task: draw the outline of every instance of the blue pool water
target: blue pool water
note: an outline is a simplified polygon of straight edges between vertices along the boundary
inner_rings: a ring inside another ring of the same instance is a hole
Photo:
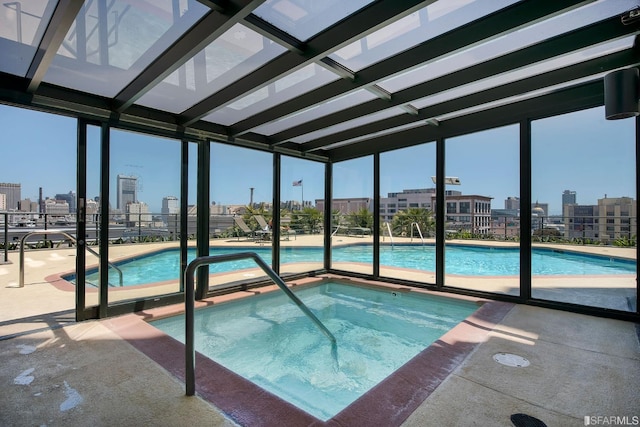
[[[519,276],[519,249],[446,245],[446,274],[477,276]],[[556,251],[545,249],[534,249],[532,256],[533,275],[590,275],[613,274],[635,274],[636,266],[634,261]],[[121,262],[116,265],[123,271],[125,285],[136,285],[177,279],[180,271],[178,249],[170,249]],[[410,245],[396,245],[395,247],[385,246],[380,247],[380,265],[387,266],[435,272],[435,250],[434,246]],[[351,262],[372,263],[372,245],[355,245],[332,249],[332,262]],[[324,251],[320,248],[281,248],[281,263],[308,262],[322,263]],[[231,248],[211,247],[209,255],[215,255],[251,251],[255,252],[269,264],[271,263],[271,247]],[[251,259],[210,265],[210,273],[216,273],[256,267]],[[90,283],[98,283],[98,271],[88,273],[86,280]],[[117,271],[109,269],[109,283],[118,283]],[[189,261],[195,258],[195,248],[187,252]]]
[[[197,310],[195,316],[195,345],[197,351],[278,396],[322,420],[327,420],[343,409],[479,308],[475,303],[437,296],[372,289],[334,283],[328,283],[317,286],[295,290],[296,294],[314,313],[336,337],[338,349],[338,366],[331,355],[331,344],[309,319],[280,291]],[[185,339],[184,315],[153,321],[154,326],[184,343]]]

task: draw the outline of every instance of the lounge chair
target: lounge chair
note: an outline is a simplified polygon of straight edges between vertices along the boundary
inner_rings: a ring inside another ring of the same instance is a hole
[[[249,227],[246,223],[242,217],[236,216],[234,220],[236,224],[240,229],[240,231],[244,233],[244,235],[251,239],[255,239],[256,237],[256,232]],[[240,237],[240,235],[239,234],[238,237],[238,241]]]
[[[260,230],[256,232],[262,235],[261,237],[265,239],[269,239],[271,238],[272,230],[271,228],[262,215],[254,215],[253,217],[257,222],[259,224]]]

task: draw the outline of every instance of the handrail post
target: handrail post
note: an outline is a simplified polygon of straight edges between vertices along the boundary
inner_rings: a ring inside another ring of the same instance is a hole
[[[334,336],[299,298],[287,287],[285,282],[254,252],[245,252],[241,253],[199,257],[190,262],[185,271],[185,364],[185,372],[186,396],[193,396],[195,393],[195,353],[194,320],[195,304],[194,279],[195,271],[200,266],[223,262],[243,259],[252,258],[256,263],[313,322],[330,341],[332,346],[332,355],[337,362],[337,343]]]

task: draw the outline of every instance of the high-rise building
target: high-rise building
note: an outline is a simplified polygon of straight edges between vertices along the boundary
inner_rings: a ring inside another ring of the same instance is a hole
[[[564,211],[564,206],[568,204],[576,204],[577,202],[576,192],[574,191],[568,190],[564,190],[562,194],[562,203],[563,209]]]
[[[116,208],[122,212],[126,212],[126,208],[129,203],[137,203],[137,182],[138,178],[134,176],[118,175],[117,178],[117,204]]]
[[[14,211],[18,209],[18,204],[21,199],[21,183],[0,183],[0,193],[5,194],[6,198],[6,205],[5,210],[10,211]]]
[[[400,192],[387,193],[387,197],[380,197],[380,215],[383,221],[391,221],[396,213],[402,211],[412,208],[421,208],[431,210],[432,199],[435,194],[436,188],[424,188],[420,189],[405,189]]]
[[[174,196],[167,196],[162,199],[162,206],[161,211],[162,217],[164,222],[167,223],[170,215],[180,214],[180,207],[178,198]]]
[[[69,212],[71,213],[75,213],[76,211],[76,193],[72,191],[68,192],[70,193],[62,194],[56,194],[55,199],[58,200],[62,200],[67,202],[69,206]]]
[[[508,210],[519,210],[520,208],[520,201],[519,197],[508,196],[504,203],[504,208]]]
[[[6,211],[6,194],[2,193],[0,193],[0,211]]]

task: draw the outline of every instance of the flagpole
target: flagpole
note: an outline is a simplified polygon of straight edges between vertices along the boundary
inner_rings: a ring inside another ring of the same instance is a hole
[[[301,212],[304,208],[304,199],[303,184],[303,180],[301,180],[301,200],[302,198]]]

